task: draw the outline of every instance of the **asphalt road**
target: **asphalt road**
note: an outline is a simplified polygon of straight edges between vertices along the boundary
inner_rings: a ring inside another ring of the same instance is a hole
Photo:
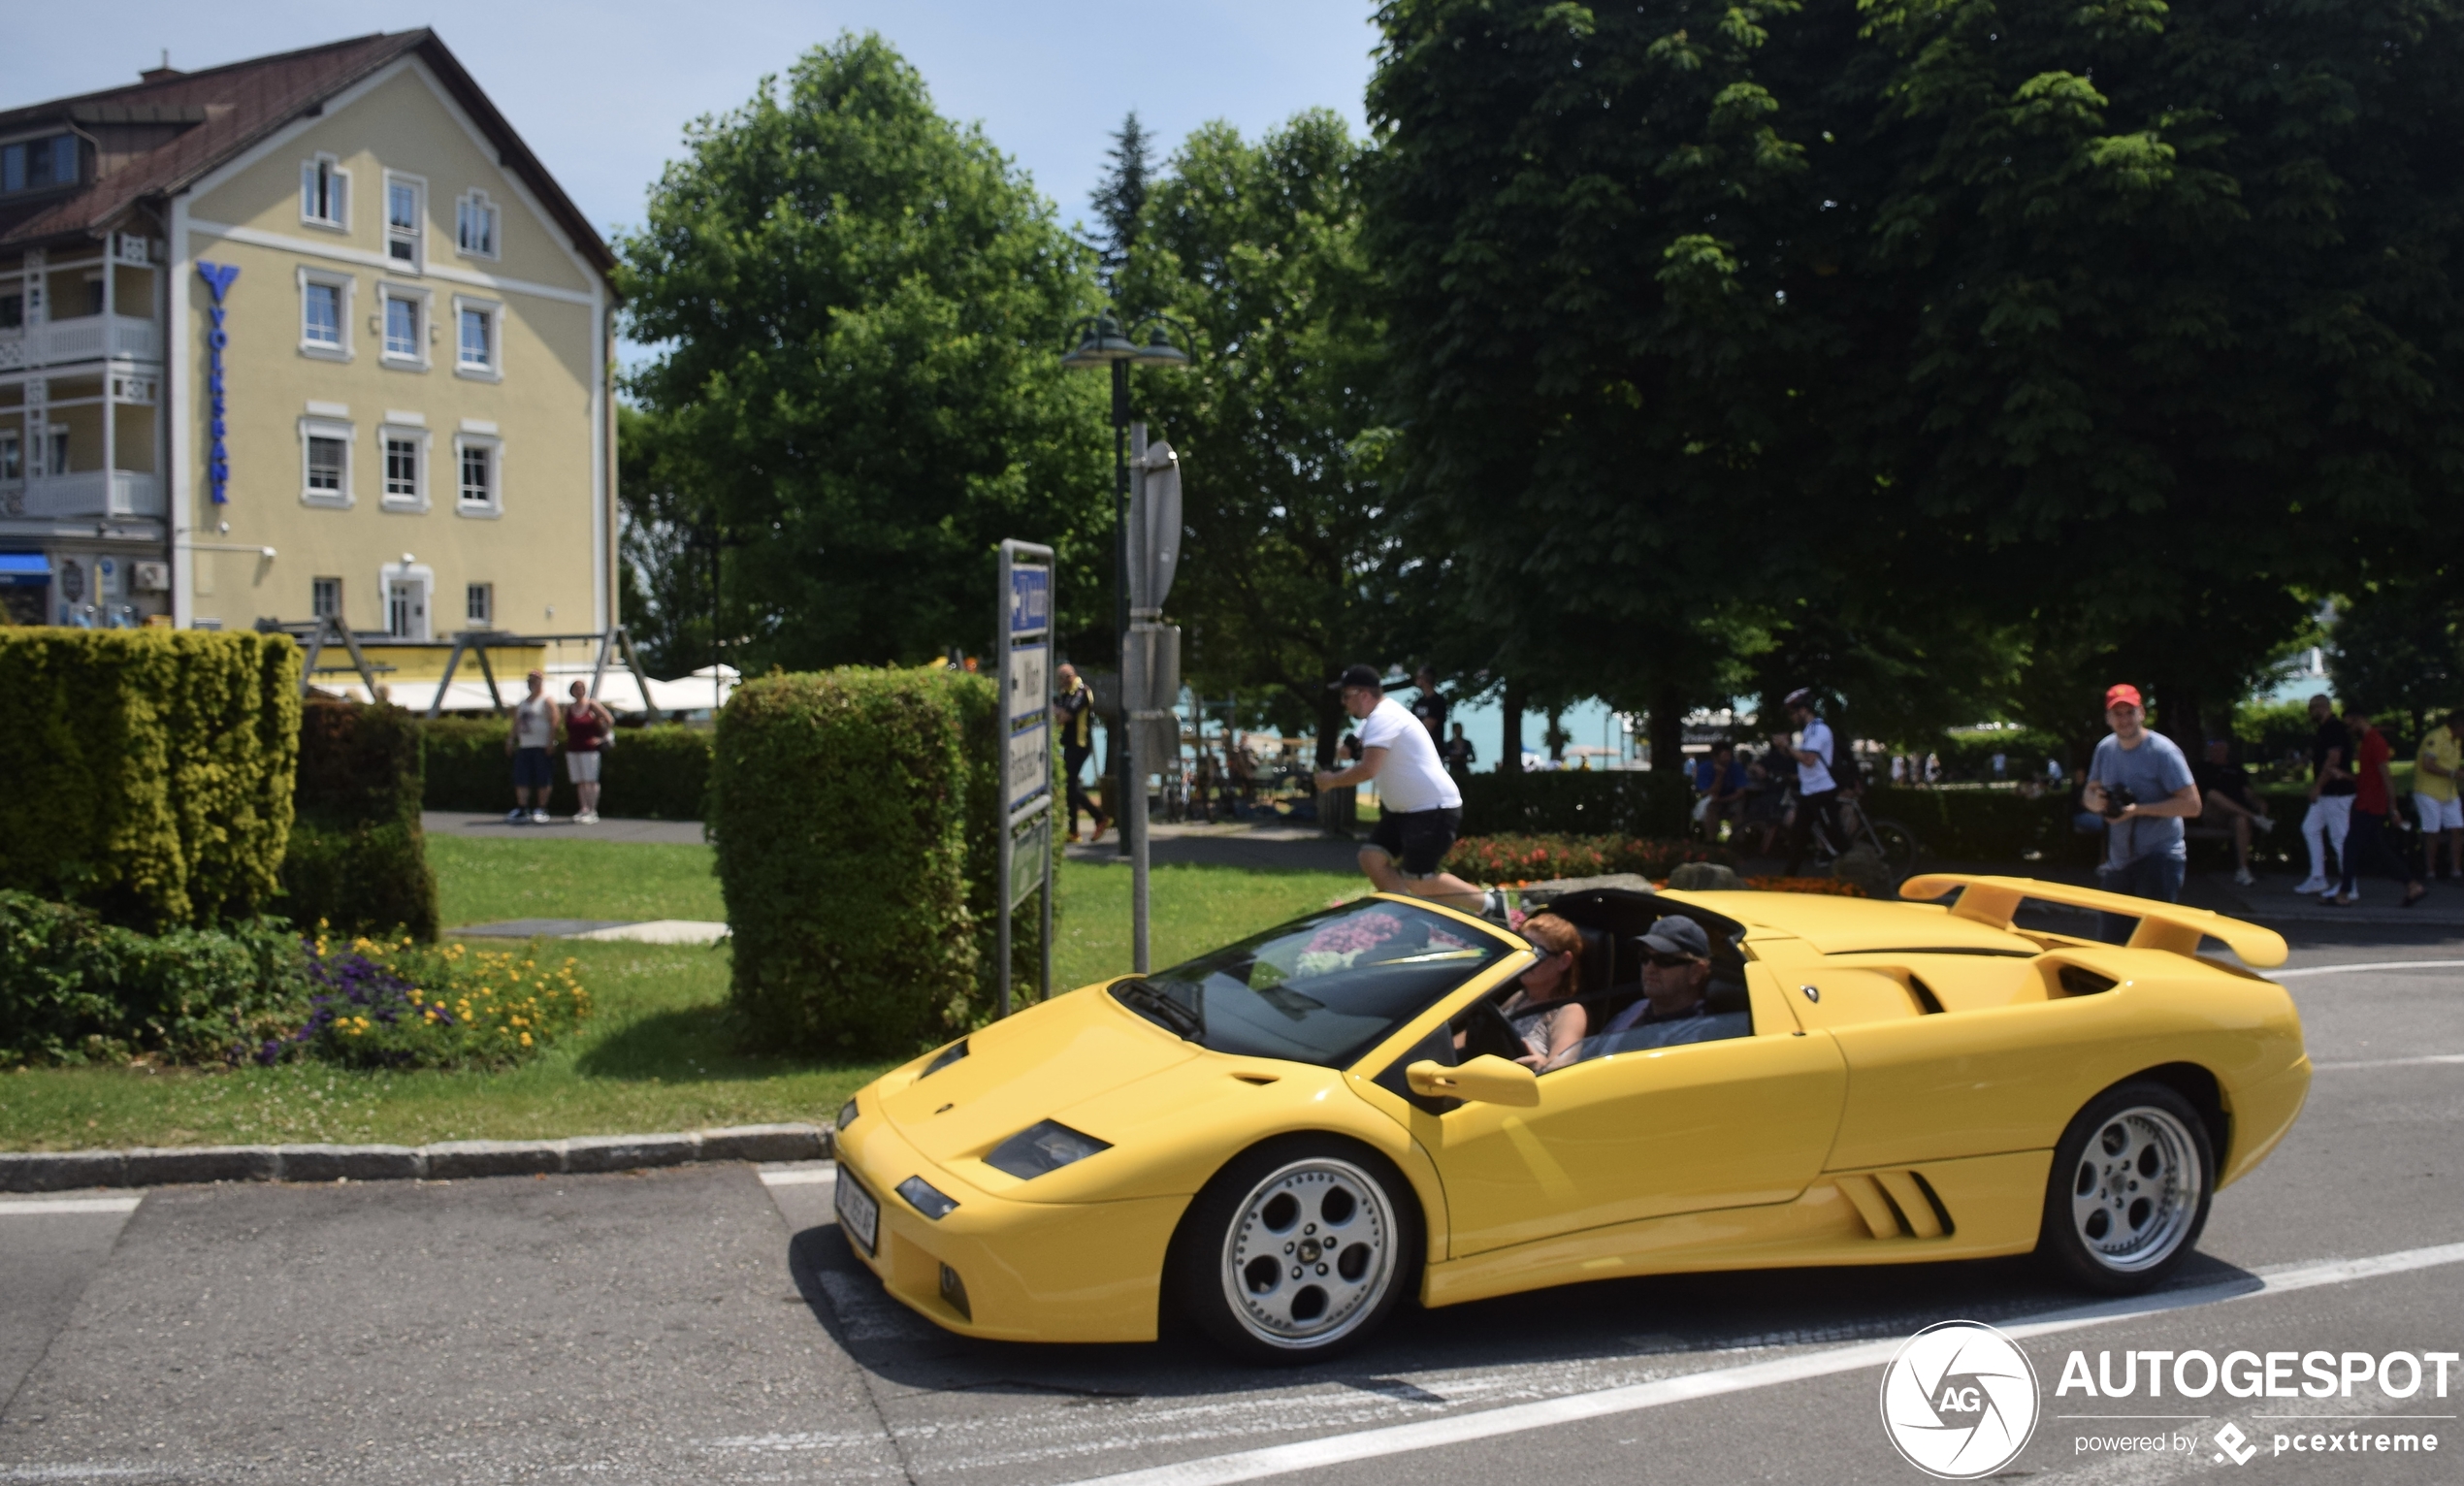
[[[2254,1176],[2220,1196],[2198,1259],[2163,1296],[2099,1309],[2044,1281],[2027,1262],[1624,1280],[1399,1317],[1374,1343],[1339,1363],[1281,1373],[1237,1369],[1193,1341],[1130,1347],[1023,1347],[955,1340],[904,1312],[854,1263],[830,1220],[828,1169],[684,1168],[638,1176],[333,1186],[174,1188],[80,1200],[0,1200],[0,1481],[870,1481],[1034,1486],[1122,1476],[1158,1486],[1258,1478],[1349,1483],[1917,1482],[1877,1417],[1884,1360],[1918,1328],[1958,1316],[2015,1330],[2042,1383],[2043,1415],[2026,1451],[1995,1477],[2141,1484],[2203,1475],[2369,1483],[2464,1481],[2464,1365],[2450,1365],[2448,1396],[2200,1400],[2055,1398],[2067,1354],[2128,1350],[2464,1352],[2464,966],[2294,976],[2318,1074],[2309,1108],[2286,1146]],[[2374,925],[2296,930],[2293,968],[2464,959],[2464,938]],[[2365,1452],[2275,1453],[2275,1438],[2360,1434]],[[2438,1454],[2369,1452],[2375,1433],[2436,1433]],[[2223,1461],[2212,1437],[2231,1422],[2258,1447],[2246,1466]],[[2103,1440],[2178,1437],[2193,1448],[2106,1454]]]

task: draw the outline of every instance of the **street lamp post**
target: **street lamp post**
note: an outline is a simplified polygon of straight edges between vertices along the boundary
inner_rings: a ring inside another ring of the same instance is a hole
[[[1148,970],[1143,868],[1146,857],[1144,810],[1128,808],[1134,794],[1143,805],[1143,773],[1136,756],[1135,729],[1126,724],[1132,703],[1125,691],[1130,677],[1128,648],[1131,642],[1131,486],[1128,444],[1130,423],[1129,366],[1186,368],[1191,358],[1172,342],[1168,328],[1174,323],[1160,315],[1145,316],[1127,327],[1109,309],[1073,327],[1074,347],[1061,357],[1061,366],[1074,371],[1109,370],[1111,381],[1111,421],[1115,436],[1116,554],[1116,627],[1121,726],[1115,731],[1114,758],[1120,851],[1140,869],[1140,881],[1134,885],[1133,966],[1140,974]],[[1148,338],[1142,345],[1134,337],[1143,330]]]

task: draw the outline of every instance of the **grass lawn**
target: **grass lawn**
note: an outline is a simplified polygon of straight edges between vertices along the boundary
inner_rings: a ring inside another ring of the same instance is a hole
[[[573,957],[598,1012],[581,1031],[527,1066],[505,1073],[354,1073],[313,1064],[230,1071],[63,1068],[0,1074],[0,1147],[18,1149],[276,1142],[396,1143],[666,1131],[723,1124],[823,1119],[889,1063],[843,1064],[745,1052],[734,1045],[727,1018],[728,949],[572,942],[542,947]],[[429,837],[446,924],[542,917],[616,920],[725,918],[704,845],[502,840]],[[1351,875],[1179,866],[1154,871],[1151,901],[1154,962],[1162,966],[1366,888]],[[1064,862],[1058,875],[1055,985],[1072,986],[1127,969],[1129,873],[1124,864]]]

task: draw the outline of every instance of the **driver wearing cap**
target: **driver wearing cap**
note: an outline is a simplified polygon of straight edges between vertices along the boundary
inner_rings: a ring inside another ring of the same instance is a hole
[[[1708,1009],[1704,994],[1710,972],[1710,943],[1702,925],[1690,918],[1670,916],[1658,919],[1638,941],[1647,957],[1642,979],[1644,998],[1614,1017],[1604,1029],[1604,1035],[1633,1028],[1705,1017]]]
[[[1411,893],[1475,914],[1482,910],[1484,895],[1480,888],[1441,869],[1460,830],[1462,798],[1427,728],[1402,704],[1386,696],[1379,673],[1366,664],[1349,665],[1330,689],[1340,692],[1345,712],[1361,723],[1359,738],[1364,750],[1361,760],[1340,771],[1318,770],[1313,776],[1319,791],[1378,779],[1381,804],[1380,821],[1357,856],[1359,864],[1378,891]]]

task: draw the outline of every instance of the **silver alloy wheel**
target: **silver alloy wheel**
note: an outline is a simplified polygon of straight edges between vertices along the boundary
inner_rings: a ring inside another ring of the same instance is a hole
[[[2071,1210],[2075,1231],[2086,1252],[2101,1267],[2117,1273],[2137,1273],[2162,1264],[2181,1245],[2199,1210],[2205,1178],[2191,1134],[2173,1114],[2159,1108],[2137,1106],[2118,1112],[2103,1122],[2082,1151],[2071,1184]]]
[[[1384,1189],[1366,1171],[1345,1160],[1320,1157],[1294,1162],[1268,1175],[1242,1201],[1222,1245],[1221,1283],[1231,1311],[1250,1335],[1272,1346],[1300,1349],[1323,1345],[1350,1332],[1375,1310],[1394,1276],[1396,1221]]]

